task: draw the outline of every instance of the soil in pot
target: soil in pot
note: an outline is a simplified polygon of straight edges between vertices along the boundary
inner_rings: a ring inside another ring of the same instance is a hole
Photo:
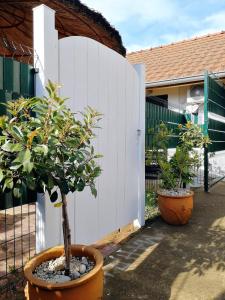
[[[161,215],[164,221],[165,221],[169,224],[176,225],[182,225],[187,224],[192,214],[193,206],[193,192],[189,190],[183,189],[180,189],[176,190],[163,190],[158,192],[158,203]]]

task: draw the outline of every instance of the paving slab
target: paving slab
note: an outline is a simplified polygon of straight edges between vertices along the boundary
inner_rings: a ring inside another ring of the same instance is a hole
[[[184,226],[172,226],[165,223],[159,218],[152,224],[145,228],[124,244],[114,253],[107,258],[105,266],[105,291],[104,300],[129,300],[133,299],[154,300],[225,300],[225,182],[221,182],[214,187],[208,194],[201,191],[196,191],[195,194],[193,215],[189,223]]]

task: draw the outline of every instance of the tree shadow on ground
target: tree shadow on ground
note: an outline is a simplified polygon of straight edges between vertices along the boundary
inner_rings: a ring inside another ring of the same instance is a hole
[[[193,217],[188,225],[179,227],[167,225],[158,219],[151,227],[145,229],[139,234],[122,247],[121,251],[116,253],[114,257],[106,264],[106,269],[111,270],[106,272],[105,300],[113,299],[120,300],[137,299],[156,300],[173,299],[186,300],[211,299],[220,300],[225,299],[225,273],[225,245],[225,183],[220,183],[208,194],[201,192],[196,193]],[[202,279],[199,286],[195,283]]]

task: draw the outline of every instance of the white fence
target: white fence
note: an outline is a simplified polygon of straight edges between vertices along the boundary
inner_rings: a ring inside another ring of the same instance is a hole
[[[144,66],[131,66],[126,59],[114,51],[95,41],[84,37],[69,37],[58,41],[57,33],[54,27],[54,11],[43,5],[34,9],[34,46],[38,56],[36,64],[40,71],[37,80],[37,95],[44,95],[43,87],[47,79],[57,81],[64,85],[61,90],[62,95],[71,99],[67,103],[74,112],[81,111],[88,105],[97,109],[103,116],[94,145],[97,151],[103,154],[100,164],[103,170],[102,174],[97,180],[98,197],[94,199],[88,188],[83,192],[68,195],[69,215],[72,233],[72,242],[88,244],[95,242],[111,232],[138,219],[139,226],[144,224],[144,154],[145,120]],[[61,210],[53,207],[48,198],[44,202],[43,195],[39,197],[37,208],[37,251],[44,249],[62,242],[61,223]]]

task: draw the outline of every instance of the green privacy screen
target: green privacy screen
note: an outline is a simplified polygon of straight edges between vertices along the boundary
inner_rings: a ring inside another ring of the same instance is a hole
[[[205,82],[206,95],[205,96],[205,104],[206,114],[213,113],[217,117],[221,117],[219,116],[225,117],[225,91],[224,87],[220,85],[217,81],[206,73]],[[209,152],[213,152],[225,150],[225,123],[218,120],[210,119],[209,117],[208,122],[208,134],[212,142],[212,143],[209,147]],[[207,126],[207,124],[204,125]]]
[[[170,129],[176,129],[179,123],[180,124],[185,124],[186,120],[185,115],[168,109],[164,107],[153,104],[149,102],[146,102],[146,149],[151,149],[152,147],[152,140],[154,133],[154,131],[156,131],[162,121]],[[177,136],[171,136],[171,138],[169,144],[169,148],[175,148],[177,144],[178,140]],[[149,129],[153,130],[153,133],[149,133]]]
[[[220,85],[217,81],[210,76],[208,76],[208,111],[221,116],[224,117],[225,117],[225,91],[224,87]]]
[[[33,67],[27,64],[19,62],[10,58],[0,57],[0,102],[5,103],[12,99],[16,101],[20,96],[27,97],[34,97],[34,78]],[[26,190],[22,199],[14,199],[10,193],[4,194],[0,194],[0,210],[27,203],[30,203],[36,201],[36,193],[31,191]],[[2,105],[0,105],[0,115],[5,114],[5,107]]]
[[[211,138],[212,143],[209,147],[209,152],[213,152],[225,150],[225,123],[220,122],[220,121],[209,119],[208,128],[208,133],[210,140]]]

